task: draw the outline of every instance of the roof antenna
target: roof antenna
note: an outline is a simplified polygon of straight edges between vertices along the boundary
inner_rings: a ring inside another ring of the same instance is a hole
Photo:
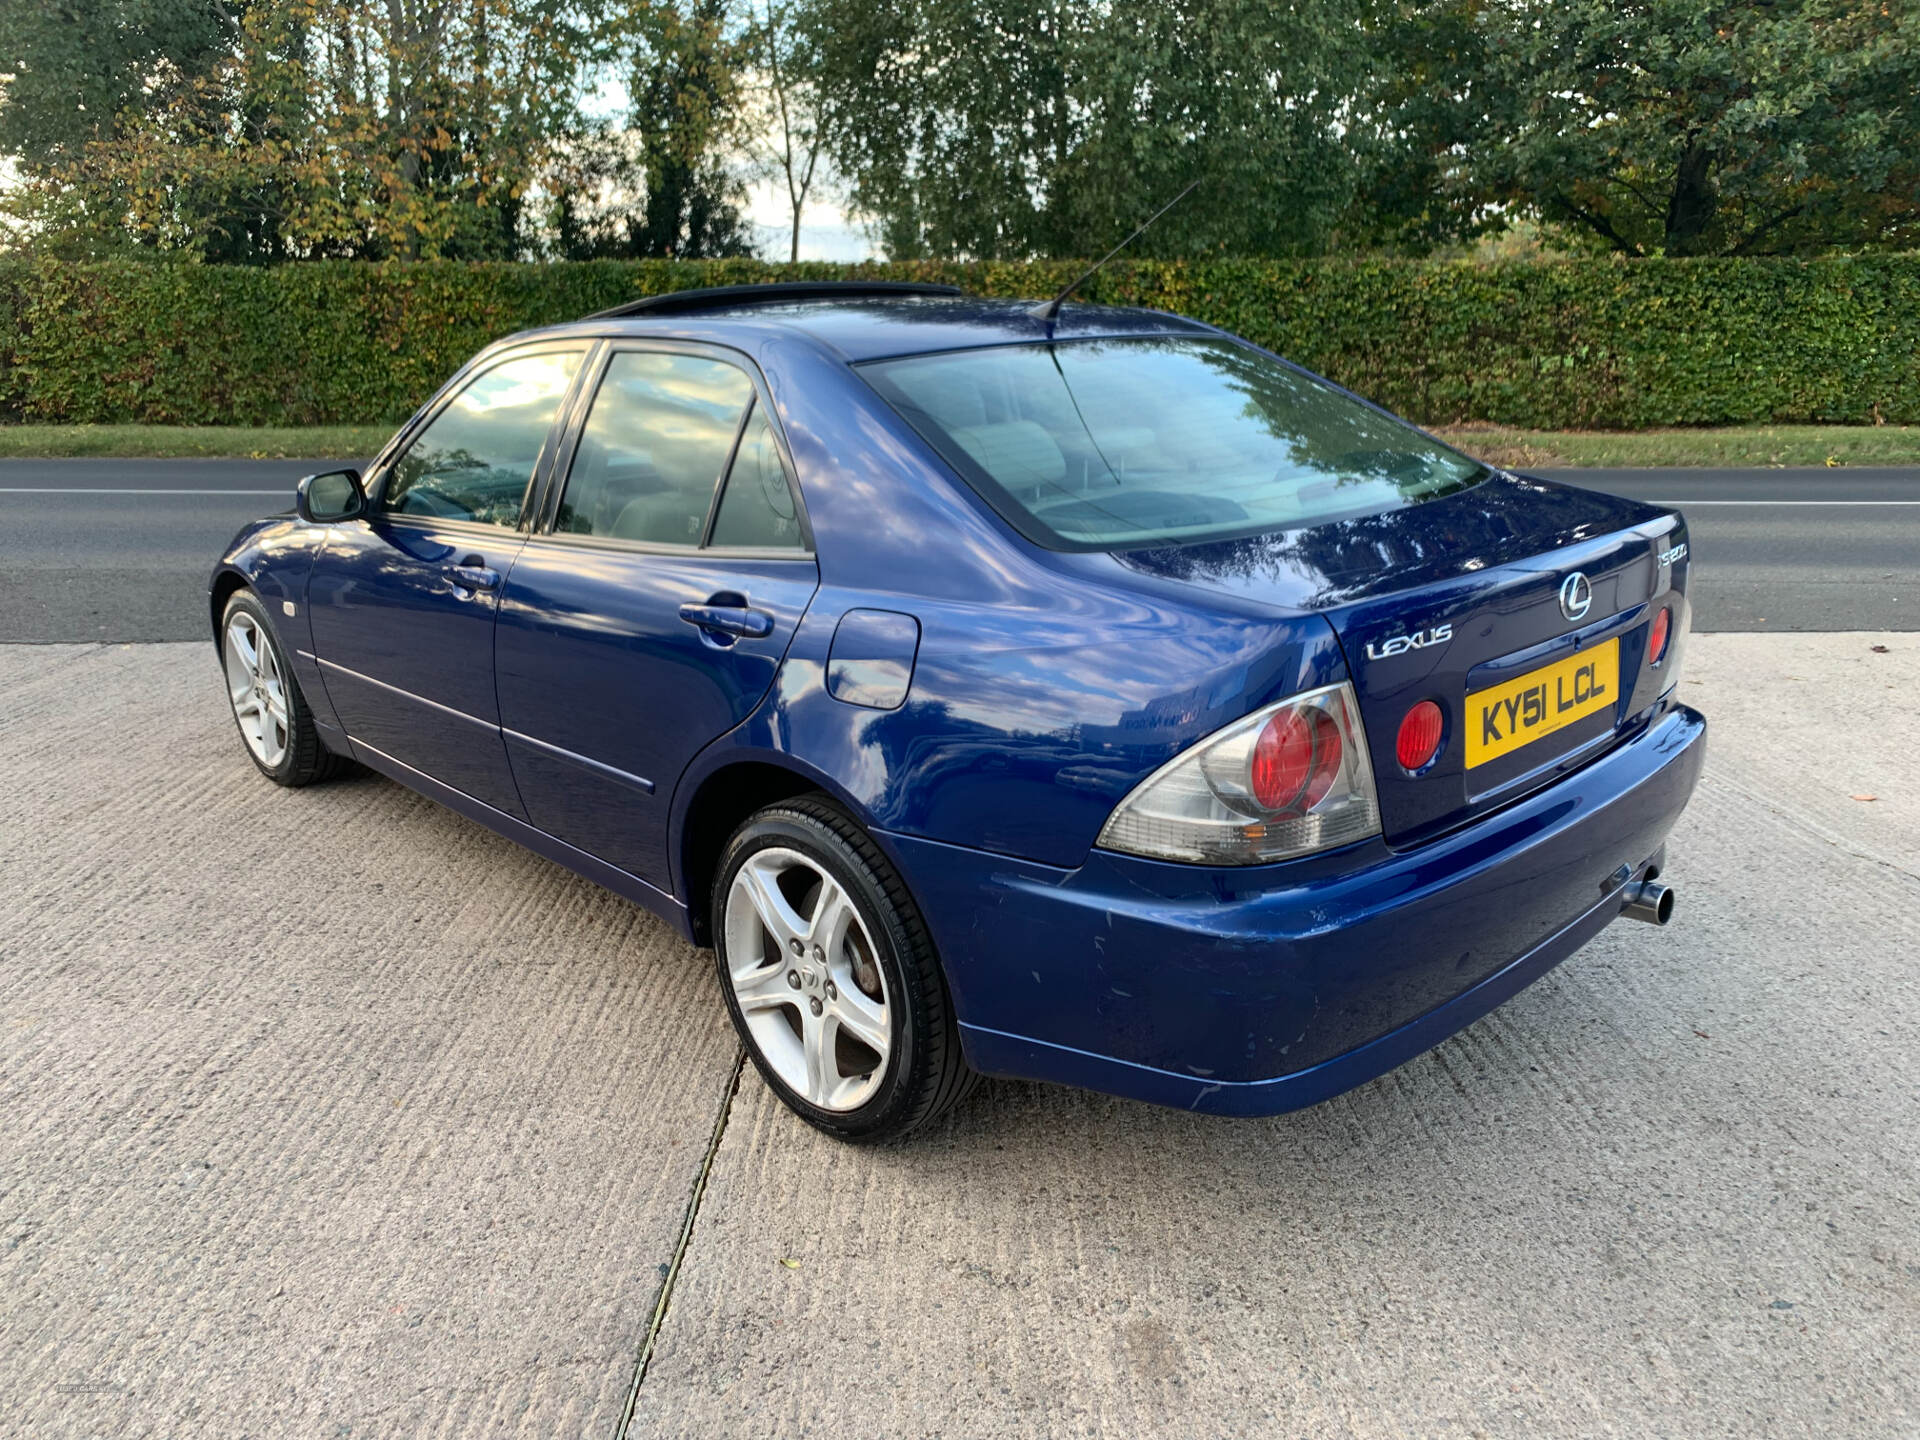
[[[1057,317],[1061,305],[1068,297],[1116,255],[1141,235],[1177,204],[1200,183],[1200,177],[1196,177],[1175,196],[1105,255],[1048,301],[1032,307],[1029,313],[1051,326]]]

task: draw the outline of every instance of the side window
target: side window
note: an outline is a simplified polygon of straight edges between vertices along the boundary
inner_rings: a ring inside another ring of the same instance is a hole
[[[612,356],[581,433],[554,527],[561,532],[688,546],[700,545],[712,499],[754,389],[745,374],[733,365],[693,355],[620,351]]]
[[[393,466],[381,507],[395,513],[475,521],[510,527],[518,523],[525,493],[556,413],[580,361],[581,351],[566,351],[524,356],[504,362],[479,374],[416,436]]]
[[[741,439],[716,516],[711,541],[712,545],[764,548],[801,548],[803,543],[796,504],[764,409],[756,405]]]

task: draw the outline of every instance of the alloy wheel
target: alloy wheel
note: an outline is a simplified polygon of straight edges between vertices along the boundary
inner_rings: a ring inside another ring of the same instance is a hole
[[[255,617],[240,609],[229,618],[223,646],[226,678],[233,711],[247,745],[259,764],[270,770],[276,769],[286,757],[289,740],[288,704],[286,687],[273,646]]]
[[[873,1097],[884,1078],[892,1042],[892,1020],[885,978],[870,934],[847,890],[814,860],[796,850],[777,846],[754,851],[736,871],[728,893],[724,922],[728,976],[745,1026],[764,1060],[788,1087],[821,1110],[855,1111]]]

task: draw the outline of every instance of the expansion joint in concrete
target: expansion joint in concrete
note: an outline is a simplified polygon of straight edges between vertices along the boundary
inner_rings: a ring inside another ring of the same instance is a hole
[[[637,1358],[635,1370],[614,1440],[627,1440],[641,1387],[644,1383],[670,1304],[678,1276],[691,1240],[711,1172],[739,1086],[746,1056],[743,1049],[738,1051],[713,1124],[708,1146],[693,1184],[673,1252],[660,1286],[660,1290]]]

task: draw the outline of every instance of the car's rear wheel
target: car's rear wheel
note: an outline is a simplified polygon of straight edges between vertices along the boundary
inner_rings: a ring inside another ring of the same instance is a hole
[[[713,927],[718,970],[730,1013],[758,1071],[787,1106],[822,1130],[852,1141],[896,1139],[935,1118],[968,1093],[977,1077],[963,1060],[951,1003],[931,940],[906,888],[877,846],[846,814],[826,802],[803,797],[762,810],[740,827],[725,849],[713,890]]]
[[[300,786],[335,775],[346,763],[325,747],[296,679],[268,623],[263,607],[250,590],[235,592],[222,615],[221,654],[230,707],[248,755],[265,776],[284,786]]]

